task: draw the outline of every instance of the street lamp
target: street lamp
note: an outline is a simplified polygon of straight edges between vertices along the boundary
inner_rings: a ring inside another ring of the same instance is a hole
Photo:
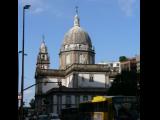
[[[18,96],[21,97],[21,95],[19,91],[19,54],[23,52],[22,51],[18,51]],[[18,99],[18,109],[19,107],[19,100],[21,99]],[[26,56],[27,56],[27,54],[23,54]]]
[[[22,71],[21,84],[21,120],[23,120],[23,95],[24,81],[24,35],[25,21],[25,9],[29,9],[30,7],[30,5],[27,5],[23,6],[23,32],[22,45]]]
[[[19,51],[18,54],[18,97],[19,95],[19,54],[23,51]],[[19,108],[19,98],[18,100],[18,110]]]

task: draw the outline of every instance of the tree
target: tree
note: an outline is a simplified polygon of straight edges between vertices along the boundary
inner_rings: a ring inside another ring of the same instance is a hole
[[[127,61],[129,59],[125,56],[120,56],[119,59],[120,62]]]
[[[123,72],[119,75],[117,75],[114,81],[108,91],[108,95],[121,95],[132,96],[136,96],[137,94],[137,84],[138,74],[136,72],[130,71],[121,71]]]
[[[49,104],[49,101],[45,99],[44,98],[43,102],[45,105]]]
[[[30,106],[33,110],[35,107],[35,99],[32,98],[29,104],[30,104]]]

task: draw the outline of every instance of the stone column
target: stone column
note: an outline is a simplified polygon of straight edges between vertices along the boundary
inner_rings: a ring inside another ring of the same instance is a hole
[[[108,88],[109,86],[110,81],[109,80],[109,74],[106,73],[105,76],[105,88]]]

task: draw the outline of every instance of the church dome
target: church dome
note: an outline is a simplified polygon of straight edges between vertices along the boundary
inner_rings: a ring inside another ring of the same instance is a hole
[[[78,26],[75,26],[73,27],[66,33],[64,38],[63,45],[76,44],[82,44],[87,45],[91,47],[92,45],[91,40],[87,32],[85,32],[82,28]]]
[[[88,34],[85,30],[80,27],[79,19],[78,15],[75,15],[74,20],[74,26],[65,34],[64,39],[62,45],[63,46],[73,44],[81,44],[86,45],[91,48],[92,46],[91,40]]]
[[[76,14],[74,18],[74,26],[71,28],[69,30],[65,35],[64,38],[60,51],[59,55],[60,59],[60,69],[65,69],[71,65],[76,63],[77,64],[94,64],[95,62],[95,52],[94,47],[92,47],[91,39],[90,38],[87,32],[83,29],[80,26],[79,18],[77,14]],[[76,13],[78,13],[77,11]]]

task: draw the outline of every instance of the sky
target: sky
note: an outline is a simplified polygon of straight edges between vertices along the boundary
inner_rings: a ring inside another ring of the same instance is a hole
[[[76,13],[75,10],[75,6],[78,6],[78,14],[80,18],[80,24],[83,29],[87,31],[92,41],[93,46],[95,46],[95,51],[96,53],[95,58],[95,62],[98,63],[102,61],[118,61],[120,56],[133,57],[140,54],[140,0],[18,0],[18,51],[22,51],[22,27],[23,5],[29,4],[32,6],[25,11],[25,52],[28,56],[25,56],[24,77],[24,88],[25,88],[35,83],[35,77],[34,79],[36,64],[37,57],[40,45],[42,41],[42,36],[45,35],[45,42],[48,48],[48,52],[50,57],[50,68],[59,69],[59,53],[62,42],[65,34],[73,25],[73,19]],[[24,100],[27,106],[32,98],[34,98],[35,91],[35,87],[34,87],[24,91]],[[21,60],[23,55],[19,54],[19,81],[21,77]],[[20,91],[20,85],[19,88]]]

